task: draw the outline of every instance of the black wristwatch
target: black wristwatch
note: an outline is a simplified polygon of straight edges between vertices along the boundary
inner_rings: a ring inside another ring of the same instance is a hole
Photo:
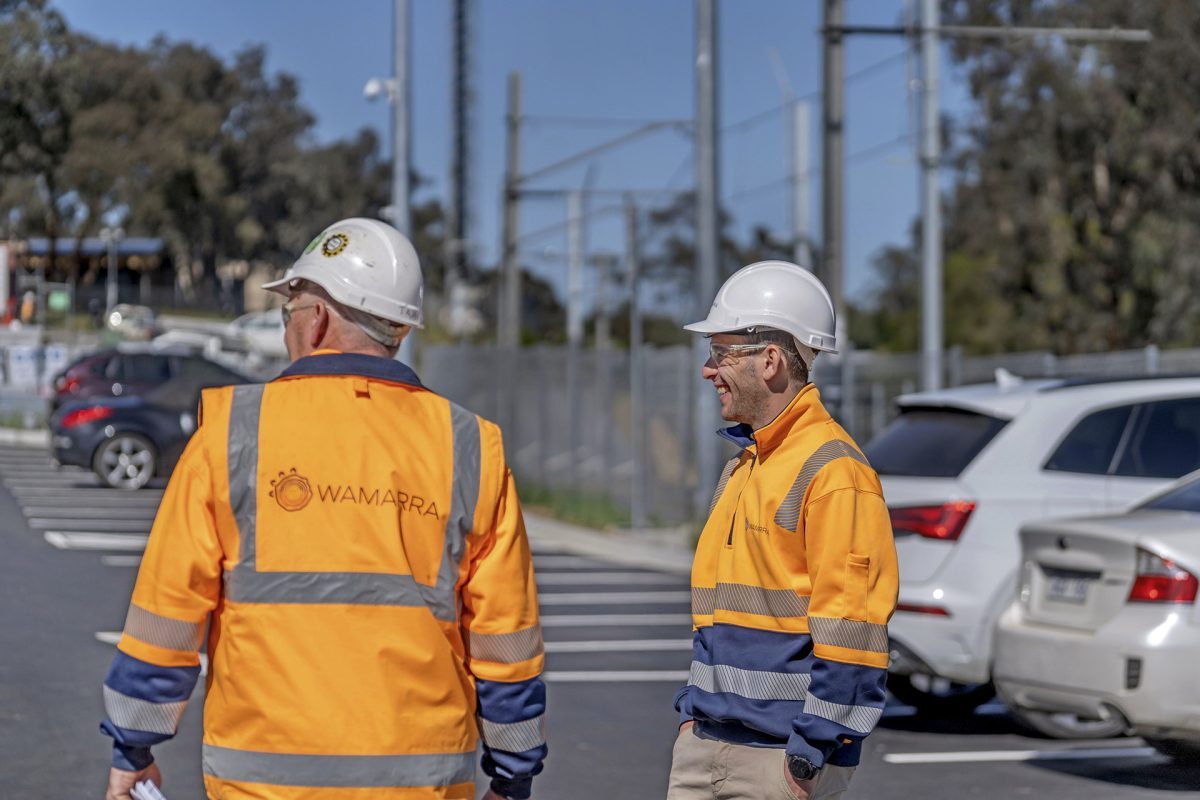
[[[812,779],[818,773],[819,768],[806,758],[798,755],[788,755],[786,760],[788,769],[793,778],[799,781],[804,781]]]

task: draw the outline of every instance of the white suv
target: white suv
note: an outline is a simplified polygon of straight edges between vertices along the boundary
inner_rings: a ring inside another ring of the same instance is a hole
[[[992,627],[1014,597],[1019,560],[1018,528],[1025,522],[1043,518],[1096,514],[1122,509],[1200,465],[1200,378],[1165,377],[1124,380],[1024,380],[999,372],[996,383],[901,396],[899,416],[866,447],[867,457],[880,475],[895,531],[901,578],[898,610],[888,627],[893,641],[889,687],[899,699],[930,712],[966,712],[991,697]],[[1021,717],[1048,735],[1064,737],[1115,734],[1100,724],[1030,712]]]

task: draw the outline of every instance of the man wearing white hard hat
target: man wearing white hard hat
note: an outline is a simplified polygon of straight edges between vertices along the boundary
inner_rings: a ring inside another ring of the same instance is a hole
[[[475,799],[475,747],[483,742],[483,768],[492,780],[486,799],[527,798],[547,752],[544,729],[543,647],[530,550],[498,427],[428,390],[395,355],[403,338],[422,323],[422,277],[416,253],[408,240],[384,222],[356,218],[339,221],[319,234],[282,278],[265,286],[288,297],[282,313],[291,366],[267,384],[205,390],[200,424],[172,475],[153,526],[115,659],[105,681],[106,732],[115,742],[107,800],[128,798],[137,781],[162,782],[150,747],[172,737],[200,671],[199,651],[206,637],[209,666],[204,710],[203,777],[209,798],[334,798],[382,797]]]
[[[845,792],[866,738],[879,719],[884,705],[888,646],[887,623],[895,607],[898,577],[892,530],[878,477],[849,435],[829,416],[809,375],[820,352],[836,353],[835,314],[829,294],[814,276],[795,264],[765,260],[740,269],[719,290],[707,319],[684,327],[710,338],[709,358],[700,372],[718,394],[723,419],[737,424],[718,432],[740,450],[724,467],[697,548],[692,572],[693,658],[688,683],[675,695],[681,728],[674,748],[668,800],[834,798]]]

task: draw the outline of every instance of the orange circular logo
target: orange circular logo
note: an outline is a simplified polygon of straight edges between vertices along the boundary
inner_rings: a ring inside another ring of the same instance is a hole
[[[271,480],[272,490],[270,494],[276,501],[280,507],[289,512],[297,511],[305,507],[311,499],[312,491],[308,479],[299,475],[293,467],[289,473],[279,472],[277,478]]]

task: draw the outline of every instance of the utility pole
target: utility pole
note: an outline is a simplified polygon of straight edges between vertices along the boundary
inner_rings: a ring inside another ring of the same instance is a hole
[[[520,270],[517,248],[518,222],[518,201],[520,174],[521,79],[520,73],[509,73],[508,80],[506,126],[506,164],[502,204],[504,209],[502,255],[502,288],[498,318],[498,342],[501,347],[514,349],[519,346],[520,334],[520,301],[521,297]]]
[[[942,233],[939,180],[940,145],[940,126],[938,100],[938,0],[922,0],[920,45],[922,66],[921,95],[922,135],[920,153],[922,192],[922,262],[921,385],[923,391],[935,391],[942,386],[943,326],[942,281]]]
[[[794,100],[790,109],[791,195],[791,234],[793,242],[793,259],[797,264],[810,270],[814,268],[809,240],[809,208],[808,175],[810,168],[808,132],[809,128],[809,108],[807,103],[801,100]]]
[[[844,22],[844,0],[823,0],[823,83],[822,106],[823,110],[822,183],[822,256],[819,276],[831,294],[837,319],[842,320],[842,257],[844,200],[843,190],[844,168],[844,45],[841,29]]]
[[[408,0],[394,0],[394,35],[393,54],[394,66],[392,107],[393,113],[393,170],[392,193],[393,223],[400,232],[411,240],[411,217],[409,203],[410,192],[409,179],[411,158],[410,153],[410,108],[409,7]],[[412,329],[402,342],[396,358],[407,364],[413,364],[415,360],[416,331]]]
[[[716,0],[696,0],[696,103],[695,138],[696,142],[697,272],[695,307],[697,320],[705,318],[715,295],[719,276],[718,179],[719,154],[717,140],[718,134]],[[717,398],[713,391],[697,391],[695,408],[697,484],[694,496],[694,511],[699,516],[705,512],[718,469],[718,442],[713,430],[717,420]],[[708,360],[707,343],[702,337],[695,337],[693,350],[697,368]]]
[[[629,346],[631,439],[630,444],[633,455],[630,516],[631,526],[635,529],[646,527],[646,481],[645,446],[646,436],[644,371],[642,359],[642,343],[643,337],[641,307],[639,301],[639,268],[637,208],[631,196],[625,199],[626,235],[626,277],[628,286],[630,309],[630,341]]]
[[[468,276],[468,246],[471,224],[472,117],[474,98],[472,86],[473,70],[473,50],[472,29],[474,4],[472,0],[455,0],[453,15],[453,45],[452,96],[453,135],[450,170],[451,174],[447,232],[445,247],[445,295],[449,305],[452,334],[459,335],[458,326],[463,318],[465,294],[464,283]]]

